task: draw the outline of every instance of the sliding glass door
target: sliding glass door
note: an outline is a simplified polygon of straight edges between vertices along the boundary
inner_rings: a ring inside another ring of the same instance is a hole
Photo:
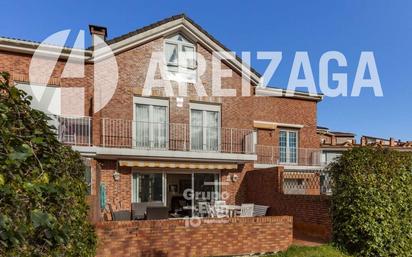
[[[219,199],[219,174],[217,173],[194,173],[193,176],[193,184],[194,200],[195,205],[199,202],[212,202]]]
[[[182,171],[172,172],[133,172],[132,187],[132,202],[138,202],[168,206],[172,209],[172,203],[181,202],[173,200],[180,200],[187,203],[191,206],[190,210],[195,210],[199,202],[212,202],[220,199],[220,174],[217,172],[186,172]],[[184,192],[189,189],[191,193]]]
[[[279,136],[279,159],[280,163],[295,164],[297,163],[297,149],[298,135],[296,131],[293,131],[281,130]]]
[[[215,111],[198,110],[192,109],[191,112],[191,131],[190,129],[191,137],[191,150],[215,151],[219,151],[219,112]]]
[[[136,104],[136,144],[138,147],[151,148],[166,148],[167,144],[167,106],[161,106],[141,104]]]

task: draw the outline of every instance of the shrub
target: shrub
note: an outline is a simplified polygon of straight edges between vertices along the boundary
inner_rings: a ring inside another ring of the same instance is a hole
[[[412,256],[412,153],[402,152],[390,150],[365,148],[361,147],[345,152],[340,159],[329,167],[333,180],[332,212],[333,228],[333,239],[336,244],[354,255],[363,257],[374,256]]]
[[[96,239],[93,228],[87,221],[87,206],[85,202],[86,186],[84,182],[84,167],[79,154],[58,142],[52,128],[48,124],[46,114],[30,108],[30,98],[22,91],[8,85],[8,74],[0,73],[1,77],[0,86],[0,256],[93,256],[95,252]]]

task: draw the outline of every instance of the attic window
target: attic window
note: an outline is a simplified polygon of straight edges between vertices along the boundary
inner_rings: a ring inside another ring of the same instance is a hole
[[[175,69],[181,68],[186,69],[195,69],[195,46],[183,36],[181,34],[177,34],[171,37],[170,37],[165,40],[165,57],[167,66],[172,68],[175,67]]]

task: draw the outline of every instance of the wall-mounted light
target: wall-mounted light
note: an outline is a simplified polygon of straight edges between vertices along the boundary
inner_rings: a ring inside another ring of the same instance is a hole
[[[113,178],[115,181],[119,181],[120,179],[120,173],[116,170],[113,174]]]
[[[240,177],[236,174],[232,174],[231,176],[231,180],[232,182],[236,182],[239,178]]]

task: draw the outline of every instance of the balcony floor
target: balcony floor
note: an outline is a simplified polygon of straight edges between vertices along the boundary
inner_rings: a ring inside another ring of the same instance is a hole
[[[182,151],[160,150],[146,149],[124,148],[116,148],[98,147],[94,146],[90,147],[80,146],[73,146],[73,149],[80,152],[85,156],[94,157],[113,159],[119,158],[128,159],[143,159],[141,158],[150,159],[175,160],[200,161],[230,162],[242,163],[243,162],[252,162],[257,160],[257,154],[244,154],[215,152],[193,151]]]

